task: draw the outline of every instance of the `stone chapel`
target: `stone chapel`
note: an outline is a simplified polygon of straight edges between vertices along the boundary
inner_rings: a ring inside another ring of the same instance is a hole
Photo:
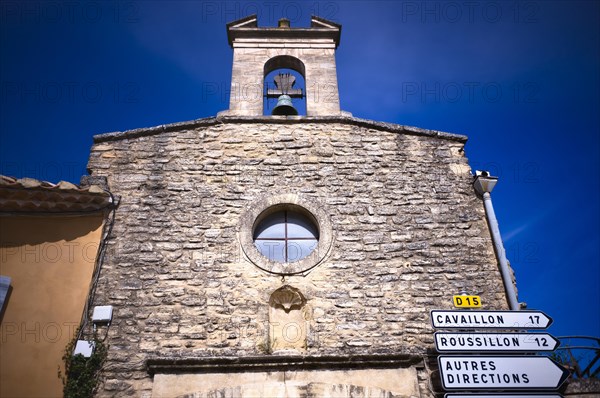
[[[109,346],[97,397],[434,397],[438,393],[430,309],[452,309],[452,296],[464,292],[481,296],[488,309],[508,309],[507,299],[482,201],[473,187],[474,178],[464,152],[467,136],[357,118],[340,109],[335,54],[340,41],[341,25],[313,16],[309,28],[292,27],[285,19],[276,27],[259,27],[254,15],[227,24],[228,40],[233,52],[230,109],[208,118],[95,136],[88,166],[91,180],[104,182],[117,202],[90,308],[112,306],[110,321],[93,325]]]

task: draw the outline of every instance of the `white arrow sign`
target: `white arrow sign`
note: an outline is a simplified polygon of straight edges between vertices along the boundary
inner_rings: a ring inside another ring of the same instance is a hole
[[[437,351],[442,352],[490,351],[499,352],[521,352],[552,351],[560,345],[559,341],[548,333],[489,333],[447,332],[435,332],[434,338]]]
[[[448,390],[503,390],[558,389],[563,382],[568,378],[569,372],[548,357],[539,356],[439,356],[438,361],[443,387]]]
[[[545,329],[552,324],[552,319],[544,313],[540,311],[482,311],[460,310],[432,310],[430,314],[432,323],[434,328],[491,328],[514,329]]]

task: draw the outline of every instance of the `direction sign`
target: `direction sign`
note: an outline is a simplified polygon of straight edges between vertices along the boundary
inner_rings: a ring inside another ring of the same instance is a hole
[[[437,351],[442,352],[474,352],[483,351],[506,352],[526,352],[545,351],[550,352],[557,348],[560,344],[558,340],[548,333],[484,333],[452,332],[437,332],[433,334]]]
[[[483,311],[461,310],[432,310],[430,314],[433,328],[459,328],[463,329],[470,328],[532,329],[544,329],[552,324],[552,319],[544,313],[540,311]]]
[[[543,356],[439,356],[438,361],[443,387],[447,390],[534,390],[546,389],[555,390],[569,377],[569,372],[551,359]]]

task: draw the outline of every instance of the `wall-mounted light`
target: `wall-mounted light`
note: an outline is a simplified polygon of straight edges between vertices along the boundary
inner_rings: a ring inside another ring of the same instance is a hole
[[[482,195],[485,193],[491,193],[495,186],[498,180],[498,177],[491,176],[488,171],[484,171],[476,170],[476,177],[473,185],[478,194]]]
[[[517,300],[517,296],[512,281],[504,247],[499,229],[497,218],[496,218],[490,194],[498,181],[498,177],[491,176],[489,172],[477,170],[473,184],[474,188],[478,194],[483,197],[486,214],[498,260],[499,268],[504,284],[508,303],[511,310],[520,310],[520,306]]]

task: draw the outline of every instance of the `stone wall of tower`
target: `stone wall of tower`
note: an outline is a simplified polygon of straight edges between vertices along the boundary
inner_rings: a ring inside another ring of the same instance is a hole
[[[264,82],[263,67],[268,60],[278,55],[287,55],[298,59],[303,62],[306,68],[305,86],[307,115],[311,116],[332,115],[340,114],[340,110],[335,59],[335,44],[330,40],[306,40],[298,39],[295,43],[289,39],[285,43],[280,40],[265,38],[239,43],[234,43],[234,53],[232,73],[232,80],[229,110],[224,112],[231,115],[258,116],[263,114],[263,86]]]
[[[433,348],[433,333],[429,319],[429,309],[451,307],[451,296],[462,290],[481,295],[486,308],[506,309],[506,301],[482,205],[472,187],[472,179],[463,150],[465,137],[361,121],[353,118],[287,120],[271,118],[219,118],[97,136],[88,165],[93,176],[106,176],[112,193],[121,198],[96,293],[95,305],[114,305],[114,319],[108,331],[109,354],[100,396],[149,395],[153,383],[144,365],[147,358],[174,358],[269,355],[269,297],[285,284],[299,290],[306,300],[307,339],[304,348],[305,355],[399,353],[423,356]],[[333,243],[323,262],[305,274],[283,278],[260,269],[245,256],[240,241],[243,216],[263,199],[282,194],[294,195],[320,208],[332,225]]]
[[[233,62],[229,109],[221,113],[221,115],[252,116],[263,116],[263,96],[265,92],[265,78],[270,72],[280,69],[293,69],[304,77],[305,86],[301,88],[305,96],[307,116],[328,116],[341,115],[337,80],[335,54],[340,38],[341,26],[333,22],[313,16],[310,28],[290,28],[289,20],[281,19],[277,28],[262,28],[257,26],[257,19],[255,15],[232,22],[227,25],[229,43],[233,49]]]

